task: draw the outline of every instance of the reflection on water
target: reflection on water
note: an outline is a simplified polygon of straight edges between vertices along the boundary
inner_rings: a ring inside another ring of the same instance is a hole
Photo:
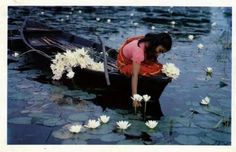
[[[118,48],[125,38],[137,34],[144,34],[148,32],[161,32],[168,31],[173,36],[174,42],[172,50],[166,54],[162,55],[159,59],[161,63],[172,62],[176,64],[181,70],[181,76],[176,80],[171,82],[164,91],[160,99],[161,106],[165,116],[160,121],[156,130],[152,131],[148,130],[144,124],[141,115],[134,115],[133,111],[107,108],[96,100],[102,97],[103,90],[95,89],[83,89],[79,90],[72,87],[54,83],[40,71],[19,61],[9,60],[8,73],[8,143],[37,144],[56,144],[60,143],[67,144],[188,144],[227,145],[231,143],[230,139],[231,133],[231,31],[231,10],[230,8],[162,7],[44,7],[9,7],[9,37],[19,36],[19,31],[17,30],[25,18],[29,17],[46,24],[83,37],[96,41],[96,36],[90,33],[96,30],[105,41],[105,44],[113,48]],[[78,122],[85,124],[88,119],[95,119],[103,114],[111,115],[111,122],[97,130],[83,132],[77,135],[73,135],[65,129],[67,124]],[[124,133],[120,133],[115,128],[115,122],[120,120],[128,120],[132,123],[132,127]],[[198,103],[207,95],[211,98],[210,105],[205,107]],[[212,77],[206,77],[205,67],[213,67],[213,72]],[[101,98],[104,102],[110,103],[115,97],[107,99]],[[197,45],[201,43],[205,46],[202,50],[198,50]],[[194,35],[194,40],[190,41],[187,35]],[[26,67],[20,71],[16,70],[21,66]],[[38,130],[41,133],[35,133],[34,130]]]

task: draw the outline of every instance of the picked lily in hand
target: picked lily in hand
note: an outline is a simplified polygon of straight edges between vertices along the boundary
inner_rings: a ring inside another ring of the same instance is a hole
[[[105,115],[101,115],[99,119],[99,121],[105,124],[106,123],[109,121],[110,117]]]
[[[87,128],[94,129],[100,126],[100,121],[94,120],[88,120],[88,121],[87,125],[83,125]]]
[[[73,125],[69,127],[69,131],[72,133],[75,133],[76,134],[80,132],[82,128],[82,125],[80,125],[76,124],[78,125]]]
[[[150,120],[145,123],[145,125],[149,127],[151,129],[153,129],[157,126],[158,122],[153,120]]]
[[[205,98],[201,100],[200,104],[204,105],[208,105],[210,103],[210,99],[207,95]]]
[[[118,129],[125,130],[132,125],[127,121],[118,121],[117,123],[116,121],[117,127]]]
[[[138,94],[134,94],[131,98],[133,101],[134,102],[140,102],[144,99],[143,98],[142,96]],[[136,110],[137,110],[135,105],[134,109],[135,107],[135,113],[136,115]]]

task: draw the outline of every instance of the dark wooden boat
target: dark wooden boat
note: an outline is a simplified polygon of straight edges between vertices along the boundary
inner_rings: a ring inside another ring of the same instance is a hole
[[[85,47],[92,48],[93,50],[92,54],[96,54],[96,57],[103,61],[103,56],[99,56],[102,51],[102,47],[100,43],[94,42],[72,34],[63,32],[63,31],[53,28],[31,20],[26,20],[23,25],[21,31],[21,35],[24,42],[26,43],[28,47],[34,50],[39,50],[43,52],[49,56],[53,58],[57,52],[65,52],[65,48],[80,47]],[[79,67],[74,69],[75,75],[73,81],[81,87],[82,86],[98,88],[104,88],[107,90],[107,94],[115,93],[121,96],[125,96],[129,98],[131,93],[130,88],[130,78],[120,74],[115,66],[117,51],[108,47],[105,48],[108,54],[108,71],[111,84],[110,86],[107,86],[104,74],[104,72],[100,72],[87,69],[80,69]],[[139,94],[147,94],[151,95],[153,99],[157,100],[159,104],[159,99],[164,89],[171,80],[170,78],[163,75],[160,75],[155,77],[140,77],[139,80],[138,90]],[[46,67],[50,66],[51,61],[40,54],[34,53],[34,60]],[[126,99],[120,99],[122,100],[126,100],[125,102],[130,102]],[[71,81],[69,80],[65,78],[64,81]],[[110,100],[115,100],[112,96]],[[115,104],[114,102],[111,104]]]

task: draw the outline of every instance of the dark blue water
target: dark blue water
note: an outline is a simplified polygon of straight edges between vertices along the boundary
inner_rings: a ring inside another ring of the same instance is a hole
[[[95,90],[95,95],[87,93],[85,90],[68,90],[67,86],[57,85],[53,85],[47,81],[43,83],[31,80],[43,74],[41,72],[32,68],[22,72],[16,70],[23,62],[9,63],[8,70],[8,114],[9,126],[8,139],[9,143],[30,144],[49,144],[53,143],[74,144],[200,144],[221,145],[230,144],[231,108],[231,8],[161,7],[56,7],[52,8],[48,7],[9,7],[9,28],[19,27],[22,23],[24,19],[28,17],[49,25],[86,38],[91,40],[96,41],[96,36],[92,34],[95,30],[101,36],[107,46],[114,48],[118,48],[125,38],[135,35],[144,34],[148,32],[164,32],[168,31],[173,37],[174,42],[171,51],[159,57],[161,63],[171,62],[177,65],[181,71],[180,77],[170,83],[164,91],[160,99],[162,109],[165,115],[159,123],[158,127],[155,133],[151,132],[146,129],[138,118],[128,111],[108,108],[104,111],[99,105],[96,105],[92,102],[77,102],[78,96],[90,101],[95,96],[99,96]],[[70,137],[64,139],[61,135],[61,128],[67,124],[73,122],[85,123],[89,119],[98,117],[101,113],[105,113],[113,117],[112,122],[98,131],[82,133],[84,138]],[[134,126],[138,124],[136,129],[131,129],[125,134],[119,134],[114,131],[114,122],[122,119],[132,121]],[[209,96],[211,100],[209,107],[201,106],[199,103],[204,96]],[[205,67],[213,67],[213,73],[212,77],[206,77]],[[205,47],[201,50],[196,47],[201,42]],[[194,40],[190,41],[187,36],[194,35]],[[29,128],[26,133],[21,133],[24,127]],[[40,130],[41,134],[34,133],[34,129]],[[114,142],[106,142],[110,138],[114,138]],[[12,35],[16,36],[20,33],[16,31]],[[100,134],[98,141],[97,138],[96,134]],[[175,20],[175,25],[170,24]],[[75,112],[80,114],[74,116]],[[110,19],[110,24],[106,21]],[[134,23],[139,23],[136,27]],[[155,25],[155,29],[150,28]],[[100,17],[99,21],[95,20]],[[30,137],[34,137],[32,141]]]

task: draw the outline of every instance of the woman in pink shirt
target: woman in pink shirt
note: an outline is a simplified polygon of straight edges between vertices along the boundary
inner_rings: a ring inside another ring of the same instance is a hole
[[[161,53],[164,53],[170,50],[172,45],[172,41],[171,36],[167,33],[158,33],[160,34],[153,33],[149,33],[144,36],[140,36],[129,38],[122,45],[119,49],[119,53],[117,59],[117,65],[119,69],[120,72],[125,75],[131,77],[131,85],[132,95],[137,94],[138,81],[138,77],[139,75],[148,77],[157,75],[161,73],[162,64],[158,63],[157,58]],[[138,107],[142,105],[137,101],[133,101],[133,107]]]

